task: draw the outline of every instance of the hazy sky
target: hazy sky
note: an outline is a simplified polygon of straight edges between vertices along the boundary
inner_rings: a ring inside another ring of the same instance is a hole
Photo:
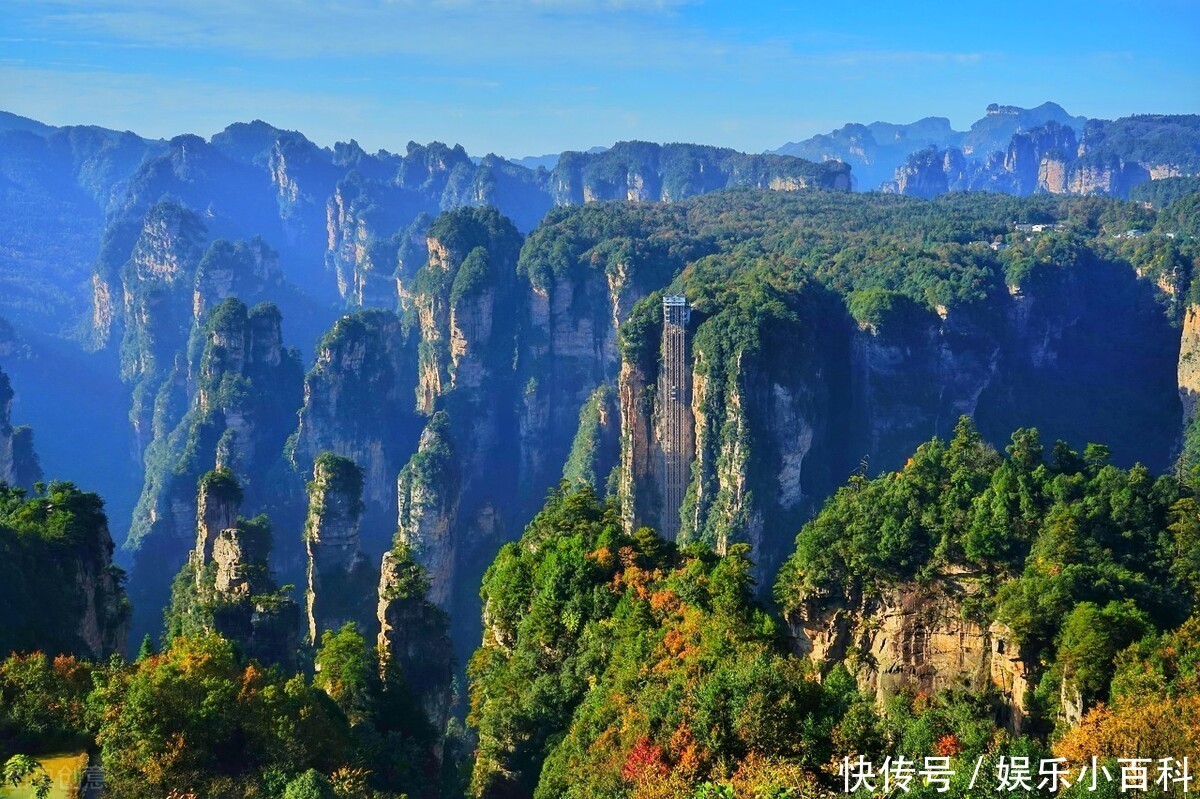
[[[1108,118],[1143,112],[1200,112],[1200,0],[1077,0],[932,3],[910,0],[839,2],[718,0],[119,0],[4,0],[0,7],[0,108],[55,124],[92,123],[163,138],[187,131],[209,136],[232,121],[258,119],[301,131],[322,145],[354,137],[367,149],[402,150],[409,140],[460,142],[471,152],[516,156],[582,148],[630,138],[711,143],[757,152],[855,121],[908,122],[927,115],[948,116],[957,128],[966,128],[990,101],[1027,106],[1054,99],[1074,114]]]

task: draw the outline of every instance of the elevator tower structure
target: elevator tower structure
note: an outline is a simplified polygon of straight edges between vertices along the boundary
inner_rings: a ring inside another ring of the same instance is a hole
[[[663,301],[662,363],[659,380],[659,391],[661,415],[661,444],[663,457],[662,482],[662,507],[661,524],[663,537],[669,540],[676,540],[681,528],[680,511],[690,479],[691,420],[690,373],[687,351],[687,331],[690,318],[690,309],[685,296],[669,295]]]

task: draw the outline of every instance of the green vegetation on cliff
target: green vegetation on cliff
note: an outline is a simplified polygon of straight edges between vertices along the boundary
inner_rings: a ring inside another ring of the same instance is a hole
[[[475,796],[672,798],[760,797],[796,799],[837,796],[843,789],[838,764],[861,755],[877,765],[886,757],[949,756],[952,764],[951,795],[964,795],[976,764],[990,787],[1009,758],[1069,756],[1073,764],[1122,755],[1122,745],[1146,757],[1163,741],[1170,751],[1194,751],[1195,737],[1187,721],[1197,717],[1193,619],[1172,632],[1154,633],[1157,623],[1170,630],[1190,611],[1186,600],[1175,595],[1173,611],[1143,610],[1133,600],[1081,601],[1056,616],[1062,623],[1054,662],[1055,687],[1065,679],[1093,705],[1097,694],[1114,700],[1112,708],[1097,706],[1059,739],[1010,732],[997,722],[995,695],[984,686],[959,686],[935,693],[900,691],[879,702],[860,692],[849,663],[819,664],[789,652],[784,625],[754,601],[747,547],[735,544],[723,558],[702,547],[676,548],[645,527],[626,537],[614,507],[599,502],[590,488],[573,489],[563,484],[517,542],[504,547],[484,579],[485,636],[471,663],[471,715],[479,736],[471,792]],[[906,470],[871,481],[859,476],[825,508],[823,521],[853,501],[857,514],[868,513],[878,499],[892,526],[966,531],[971,525],[968,509],[1021,502],[1005,471],[1031,469],[1081,504],[1109,523],[1138,506],[1137,474],[1107,466],[1102,448],[1080,455],[1058,447],[1054,466],[1039,461],[1034,434],[1021,430],[1009,458],[994,453],[965,422],[953,443],[923,446]],[[780,597],[786,604],[797,587],[813,525],[802,532],[798,554],[780,578]],[[871,550],[874,542],[845,531],[825,546]],[[936,786],[916,778],[909,793],[923,798],[939,795]],[[883,583],[897,576],[864,560],[862,568]],[[1150,713],[1169,708],[1179,715],[1155,724]],[[1023,796],[1050,797],[1054,792],[1031,787]],[[936,542],[930,539],[926,559],[935,562]],[[1047,563],[1058,575],[1072,566]]]
[[[1037,700],[1046,720],[1055,717],[1060,697],[1076,692],[1087,706],[1108,696],[1114,654],[1153,630],[1171,629],[1195,610],[1197,546],[1195,499],[1172,477],[1155,478],[1140,464],[1125,471],[1110,464],[1107,447],[1091,444],[1081,455],[1059,441],[1046,453],[1036,430],[1018,430],[1004,457],[989,448],[965,417],[948,443],[936,439],[920,447],[902,470],[870,479],[856,475],[798,535],[796,549],[779,576],[774,593],[785,615],[800,613],[805,603],[842,595],[877,594],[904,581],[928,581],[958,573],[974,574],[984,587],[962,611],[1004,623],[1041,680]]]
[[[192,503],[197,479],[216,466],[233,470],[245,484],[245,489],[258,492],[259,499],[267,492],[266,479],[294,426],[294,415],[301,402],[303,373],[298,352],[282,347],[280,312],[274,305],[261,304],[249,309],[237,298],[228,298],[208,311],[202,326],[194,330],[187,363],[178,364],[172,380],[163,386],[155,406],[154,439],[146,451],[146,478],[127,546],[135,549],[152,530],[152,517],[168,536],[190,541],[190,531],[170,529],[175,520],[163,509],[174,503]],[[183,391],[190,377],[194,384],[194,392]]]
[[[130,610],[122,588],[124,573],[112,563],[113,544],[100,496],[83,492],[70,483],[55,482],[47,486],[40,483],[32,496],[0,482],[0,618],[0,653],[39,650],[95,657],[104,657],[122,647]]]
[[[471,793],[477,796],[527,795],[553,797],[687,796],[705,780],[730,778],[742,763],[755,760],[763,786],[824,763],[830,756],[831,731],[855,693],[844,681],[821,684],[807,664],[787,657],[776,622],[751,599],[750,565],[741,546],[722,559],[701,548],[680,552],[644,527],[631,537],[622,535],[616,510],[599,502],[590,488],[564,490],[554,494],[518,543],[505,546],[484,580],[485,640],[471,662],[471,722],[480,732]]]

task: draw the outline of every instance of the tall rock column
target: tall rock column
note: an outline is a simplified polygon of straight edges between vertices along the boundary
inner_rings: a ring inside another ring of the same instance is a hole
[[[1177,376],[1180,399],[1183,407],[1183,426],[1185,430],[1195,418],[1197,403],[1200,398],[1200,305],[1189,305],[1185,313],[1180,345]]]
[[[240,506],[243,498],[241,489],[231,472],[223,469],[209,472],[200,479],[197,501],[197,538],[193,559],[201,567],[212,559],[214,544],[222,531],[236,527]]]
[[[449,620],[446,614],[428,600],[429,579],[426,572],[412,557],[411,550],[398,537],[395,546],[383,556],[378,591],[377,619],[379,624],[378,649],[382,681],[387,690],[403,690],[419,704],[432,733],[432,759],[441,764],[443,734],[449,719],[452,694],[451,687],[454,668],[453,646],[449,634]]]
[[[439,411],[431,419],[420,440],[418,451],[400,473],[397,483],[398,503],[398,520],[397,539],[410,551],[415,562],[428,572],[433,585],[428,593],[430,601],[445,609],[453,591],[457,550],[453,534],[458,515],[460,482],[458,463],[450,440],[449,419],[446,412]]]
[[[371,611],[375,604],[375,589],[377,581],[361,548],[360,525],[362,512],[363,472],[353,461],[327,452],[317,458],[314,465],[314,477],[308,488],[309,506],[305,529],[305,538],[308,557],[308,582],[306,594],[308,638],[311,643],[318,643],[321,632],[338,629],[348,622],[357,622],[361,630],[374,631],[377,622]]]
[[[42,479],[42,472],[33,445],[32,431],[26,427],[14,428],[11,424],[11,408],[14,394],[7,376],[0,370],[0,482],[28,489]]]
[[[231,471],[220,469],[206,473],[198,482],[196,546],[172,587],[171,603],[167,613],[167,637],[213,631],[236,643],[247,657],[268,664],[278,664],[291,671],[297,665],[299,617],[297,604],[272,580],[268,566],[272,534],[270,522],[264,515],[248,521],[238,517],[243,491]]]

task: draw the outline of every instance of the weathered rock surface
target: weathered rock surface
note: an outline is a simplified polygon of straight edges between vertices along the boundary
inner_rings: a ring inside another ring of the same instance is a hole
[[[296,669],[299,643],[299,610],[297,604],[272,579],[268,565],[272,534],[269,521],[263,516],[249,521],[238,516],[244,494],[232,472],[219,468],[204,475],[199,481],[196,522],[196,545],[173,587],[168,619],[168,635],[216,632],[236,644],[245,656],[267,665],[277,664],[286,669]]]
[[[371,310],[353,313],[340,319],[318,345],[315,364],[305,378],[303,403],[296,435],[288,455],[293,469],[306,474],[319,454],[328,451],[352,460],[362,468],[368,515],[379,519],[392,517],[395,499],[395,478],[412,452],[424,421],[417,415],[414,398],[417,354],[416,339],[404,331],[399,318],[387,311]],[[387,540],[378,542],[383,549]]]
[[[335,631],[351,621],[357,623],[360,629],[374,636],[377,619],[373,611],[378,580],[362,550],[360,535],[363,481],[362,471],[350,460],[326,452],[316,459],[312,481],[309,486],[309,509],[305,527],[305,538],[308,556],[308,579],[305,597],[308,642],[317,644],[323,631]]]
[[[1017,127],[1003,149],[973,151],[951,145],[939,150],[937,144],[911,154],[897,170],[890,187],[899,193],[928,198],[948,191],[987,190],[1023,195],[1039,192],[1126,197],[1138,183],[1183,175],[1195,175],[1200,168],[1200,117],[1151,115],[1114,120],[1088,120],[1084,126],[1053,119],[1032,127]]]
[[[0,482],[30,490],[34,484],[42,479],[42,471],[34,448],[32,431],[27,427],[13,427],[11,423],[11,413],[14,394],[8,376],[0,369]]]
[[[734,307],[698,306],[693,316],[692,373],[695,459],[682,509],[662,507],[662,437],[658,390],[657,322],[649,317],[637,323],[642,348],[629,347],[618,382],[622,453],[618,487],[627,531],[645,524],[661,529],[668,513],[683,511],[681,538],[704,541],[720,550],[737,539],[753,543],[761,578],[768,578],[791,546],[794,533],[813,510],[858,468],[873,471],[899,467],[919,444],[935,435],[947,437],[960,415],[974,416],[988,440],[1002,441],[1017,427],[1037,425],[1047,437],[1077,442],[1105,440],[1130,456],[1164,470],[1182,428],[1181,395],[1186,406],[1196,377],[1190,365],[1196,322],[1186,325],[1179,363],[1174,342],[1179,334],[1162,314],[1154,285],[1128,272],[1082,262],[1072,267],[1046,267],[986,306],[960,305],[937,314],[913,303],[884,324],[852,319],[842,307],[800,304],[793,315],[758,323],[757,339],[741,350],[722,347],[724,329],[752,330]],[[1134,425],[1115,425],[1093,405],[1097,394],[1139,421]],[[1097,351],[1106,352],[1103,370],[1094,361]]]
[[[992,687],[1004,698],[1006,722],[1013,731],[1020,731],[1028,719],[1027,693],[1036,680],[1034,665],[1023,659],[1007,628],[964,617],[964,600],[979,592],[977,583],[970,574],[946,574],[928,584],[904,583],[870,595],[854,590],[811,596],[787,618],[794,650],[828,666],[844,662],[855,673],[861,688],[881,701],[903,691],[935,693],[960,687],[978,692]]]
[[[1200,306],[1190,304],[1185,313],[1181,334],[1181,339],[1177,374],[1179,395],[1183,410],[1183,427],[1186,428],[1196,417],[1197,404],[1200,399]]]
[[[398,504],[398,524],[396,540],[404,544],[414,560],[428,573],[432,585],[428,594],[430,601],[443,608],[447,608],[456,584],[458,542],[455,536],[460,500],[461,478],[458,472],[458,461],[451,442],[448,417],[443,411],[433,417],[421,437],[417,452],[400,473],[397,484]]]
[[[449,635],[448,619],[444,612],[426,599],[428,580],[423,570],[410,556],[407,547],[398,541],[397,546],[383,555],[380,573],[377,615],[379,629],[378,648],[385,686],[397,682],[419,700],[425,720],[437,734],[433,755],[440,764],[442,757],[442,734],[450,717],[452,695],[451,690],[454,668],[453,648]]]

